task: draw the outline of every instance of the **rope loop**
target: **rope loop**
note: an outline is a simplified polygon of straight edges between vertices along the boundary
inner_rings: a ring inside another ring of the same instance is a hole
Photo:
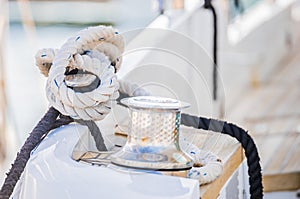
[[[248,133],[248,132],[238,126],[234,124],[223,121],[201,117],[194,116],[186,114],[182,114],[181,119],[181,124],[187,126],[193,127],[197,129],[209,130],[214,132],[228,135],[234,138],[241,143],[246,155],[248,168],[249,179],[251,199],[262,199],[263,197],[262,172],[260,163],[260,159],[257,148],[254,141]]]
[[[39,51],[36,56],[36,64],[43,75],[48,76],[46,89],[47,97],[51,105],[61,113],[69,116],[75,119],[90,120],[101,120],[110,112],[113,101],[120,97],[118,92],[119,86],[115,72],[119,71],[122,60],[121,55],[124,50],[124,39],[116,30],[111,27],[101,26],[87,28],[81,31],[66,41],[61,48],[57,50],[51,49],[43,49]]]

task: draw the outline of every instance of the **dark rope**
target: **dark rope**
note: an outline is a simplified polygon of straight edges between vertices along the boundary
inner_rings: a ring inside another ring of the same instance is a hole
[[[234,4],[236,8],[240,8],[240,4],[239,0],[234,0]]]
[[[243,13],[244,12],[244,8],[242,2],[241,4],[240,0],[234,0],[234,4],[235,8],[240,12],[238,13]]]
[[[56,120],[54,124],[52,125],[51,130],[55,129],[61,126],[68,124],[75,121],[74,120],[74,119],[68,116],[62,115],[58,116],[61,117],[57,120]]]
[[[85,125],[88,127],[93,137],[96,144],[97,149],[100,151],[107,151],[106,144],[105,146],[104,140],[100,131],[100,130],[97,125],[94,121],[78,120],[74,120],[80,124]]]
[[[217,100],[217,91],[218,87],[217,86],[218,82],[217,77],[217,69],[218,59],[217,55],[218,43],[218,38],[217,34],[218,32],[217,21],[217,17],[215,9],[211,3],[211,0],[205,0],[204,7],[205,8],[211,10],[211,11],[213,15],[213,52],[213,59],[214,63],[213,70],[213,99],[216,100]]]
[[[187,126],[191,126],[195,128],[227,134],[235,138],[241,143],[243,148],[244,148],[247,159],[250,188],[251,199],[260,199],[263,197],[263,193],[261,169],[259,161],[260,161],[258,154],[257,149],[253,140],[246,131],[236,125],[221,121],[199,117],[182,114],[181,119],[181,123]],[[72,118],[62,115],[55,109],[52,106],[29,135],[17,156],[8,174],[0,191],[0,199],[9,199],[13,191],[15,186],[21,175],[30,157],[31,152],[43,139],[47,135],[49,131],[60,126],[68,124],[74,121]],[[80,124],[88,126],[95,140],[98,150],[103,151],[107,150],[102,136],[100,130],[94,121],[75,120]]]
[[[31,151],[45,138],[50,131],[61,126],[66,125],[74,121],[75,120],[68,116],[62,115],[54,108],[52,106],[39,122],[33,130],[28,137],[25,142],[12,165],[10,170],[7,174],[7,176],[2,187],[0,191],[0,199],[9,199],[20,177],[23,172],[28,161],[29,160]],[[88,127],[91,132],[96,143],[97,148],[102,151],[107,150],[102,136],[100,130],[96,124],[96,123],[92,121],[76,120],[80,124],[88,126]]]
[[[87,126],[93,137],[96,144],[97,149],[100,151],[107,151],[107,149],[103,138],[100,130],[96,123],[93,121],[79,120],[75,120],[75,123],[76,122],[82,125],[83,125]],[[51,130],[59,127],[63,125],[68,124],[72,122],[74,122],[74,119],[68,116],[62,115],[60,115],[60,119],[55,122],[52,127]]]
[[[48,110],[48,111],[29,135],[17,156],[9,172],[8,173],[3,185],[0,191],[0,199],[9,199],[9,198],[13,191],[16,184],[25,168],[27,161],[29,160],[31,151],[39,144],[43,136],[51,130],[52,126],[55,122],[57,117],[58,117],[59,113],[57,110],[52,107]]]
[[[251,199],[263,199],[263,189],[262,180],[261,167],[259,162],[260,160],[258,153],[257,148],[253,140],[249,134],[243,129],[233,124],[213,119],[209,119],[201,117],[192,116],[187,114],[181,114],[181,124],[199,129],[208,130],[220,133],[229,135],[237,139],[241,144],[244,150],[247,159],[248,169],[250,188]]]

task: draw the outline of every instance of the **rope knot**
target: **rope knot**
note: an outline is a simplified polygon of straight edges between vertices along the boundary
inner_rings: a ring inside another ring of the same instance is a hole
[[[119,86],[115,72],[119,70],[122,60],[121,56],[124,50],[124,39],[118,32],[111,27],[99,26],[85,29],[77,33],[77,35],[68,39],[59,50],[49,49],[41,49],[36,55],[36,64],[39,68],[42,74],[48,77],[46,89],[47,95],[50,105],[56,108],[62,114],[70,116],[75,119],[90,120],[101,120],[110,112],[113,101],[119,97],[118,90]]]

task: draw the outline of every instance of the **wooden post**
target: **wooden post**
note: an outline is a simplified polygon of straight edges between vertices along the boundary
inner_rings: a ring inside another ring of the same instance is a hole
[[[7,9],[8,7],[7,0],[0,0],[0,163],[4,160],[6,152],[6,142],[5,138],[6,126],[6,105],[5,84],[5,79],[4,60],[4,53],[3,55],[5,41],[4,38],[6,33],[7,21]]]

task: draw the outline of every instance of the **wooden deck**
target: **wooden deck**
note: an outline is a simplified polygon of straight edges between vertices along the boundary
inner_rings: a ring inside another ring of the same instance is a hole
[[[214,181],[206,185],[200,185],[200,191],[201,199],[210,199],[217,198],[222,188],[223,188],[227,181],[233,174],[240,165],[244,158],[243,151],[240,144],[233,138],[227,135],[221,134],[216,133],[208,131],[198,130],[191,128],[185,127],[181,127],[181,132],[183,136],[187,138],[187,140],[196,145],[201,149],[205,151],[210,151],[217,155],[222,161],[224,166],[222,174]]]
[[[264,192],[272,191],[295,190],[300,188],[300,67],[300,53],[290,58],[288,62],[283,64],[264,82],[260,84],[255,88],[250,88],[244,93],[228,116],[230,120],[234,121],[250,131],[250,133],[254,138],[257,144],[261,158],[261,162],[263,169],[263,174]]]

